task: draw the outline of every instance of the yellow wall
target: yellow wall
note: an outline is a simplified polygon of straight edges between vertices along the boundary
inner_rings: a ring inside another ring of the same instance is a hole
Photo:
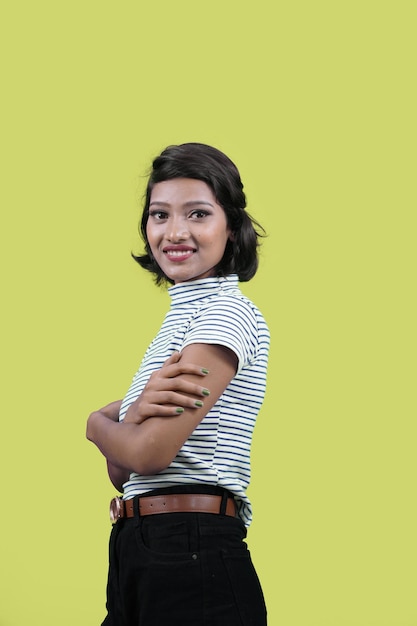
[[[244,288],[265,313],[273,335],[268,394],[254,438],[252,497],[256,514],[248,538],[267,598],[271,626],[412,626],[417,624],[416,536],[415,257],[415,51],[414,3],[403,1],[191,1],[59,1],[15,2],[2,9],[0,41],[4,66],[2,82],[1,285],[2,426],[0,440],[2,495],[0,626],[93,626],[103,617],[109,526],[106,507],[113,492],[105,476],[104,461],[96,449],[83,438],[88,412],[124,394],[145,348],[161,321],[169,299],[128,256],[137,243],[136,226],[144,175],[152,157],[170,142],[203,141],[223,149],[240,167],[250,209],[270,233],[263,247],[259,275]]]

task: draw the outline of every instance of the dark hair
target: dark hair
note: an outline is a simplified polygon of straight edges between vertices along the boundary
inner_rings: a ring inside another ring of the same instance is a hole
[[[223,257],[217,267],[217,275],[222,276],[237,274],[240,281],[249,281],[255,274],[258,267],[258,238],[264,236],[264,229],[245,211],[246,199],[238,169],[226,155],[214,147],[199,143],[184,143],[186,144],[168,146],[159,156],[154,159],[146,190],[144,207],[140,225],[140,232],[145,245],[145,254],[137,256],[132,254],[133,258],[145,269],[155,274],[155,283],[173,283],[162,271],[153,256],[146,235],[146,228],[151,195],[154,185],[160,182],[177,178],[188,178],[201,180],[211,188],[218,203],[224,209],[229,227],[234,235],[233,240],[227,242]]]

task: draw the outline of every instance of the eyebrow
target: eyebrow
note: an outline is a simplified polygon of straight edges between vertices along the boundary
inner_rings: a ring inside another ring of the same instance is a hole
[[[206,205],[211,207],[214,208],[213,204],[207,201],[197,200],[193,201],[188,201],[181,206],[188,207],[199,205]],[[171,206],[170,203],[161,201],[151,201],[149,205],[150,206],[155,205],[160,206],[167,207]]]

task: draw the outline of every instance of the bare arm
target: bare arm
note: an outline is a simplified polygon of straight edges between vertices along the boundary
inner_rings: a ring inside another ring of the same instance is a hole
[[[183,374],[193,374],[198,377],[205,377],[207,370],[191,363],[184,362],[180,353],[176,352],[167,359],[160,370],[153,373],[139,397],[129,408],[124,421],[139,424],[150,417],[156,416],[165,417],[176,415],[187,407],[194,410],[209,393],[207,388],[188,381],[178,375]],[[123,492],[123,484],[127,481],[132,470],[106,459],[109,478],[116,489]],[[94,419],[106,419],[118,423],[121,401],[115,401],[94,412],[100,414],[100,418],[90,416],[87,428],[87,437],[91,439],[90,421]]]
[[[160,370],[153,373],[142,392],[135,402],[131,404],[125,417],[125,423],[133,422],[138,425],[150,417],[170,417],[184,411],[184,407],[195,410],[198,404],[202,403],[202,399],[210,394],[209,389],[182,379],[179,374],[193,374],[199,377],[206,377],[207,370],[191,363],[187,363],[182,360],[182,355],[176,351],[172,356],[167,359]],[[113,464],[107,459],[108,475],[115,488],[122,492],[124,483],[128,480],[131,471]],[[117,421],[120,409],[119,405],[116,416],[110,416],[109,411],[105,410],[105,415]]]
[[[123,483],[127,481],[130,473],[126,468],[123,468],[113,464],[107,459],[107,468],[109,477],[115,488],[121,492]],[[99,411],[103,417],[118,423],[120,408],[122,401],[118,400],[103,407]]]
[[[130,471],[113,464],[107,459],[107,469],[110,480],[115,488],[121,493],[123,492],[123,484],[128,480],[130,475]]]
[[[201,402],[202,406],[195,406],[195,400],[190,400],[191,406],[185,406],[182,413],[176,415],[171,405],[169,414],[160,415],[158,408],[155,416],[149,416],[144,419],[140,412],[140,401],[137,416],[133,408],[123,423],[119,423],[108,418],[100,411],[90,414],[87,426],[87,437],[93,441],[112,465],[144,475],[155,474],[166,468],[175,457],[181,447],[223,392],[236,373],[237,359],[234,353],[227,349],[217,345],[194,344],[185,348],[181,354],[182,367],[202,362],[209,371],[204,382],[210,390],[210,395]],[[200,387],[201,374],[178,374],[178,381]]]

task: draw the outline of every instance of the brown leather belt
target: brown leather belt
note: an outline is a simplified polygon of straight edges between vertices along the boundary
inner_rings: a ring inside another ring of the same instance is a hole
[[[162,495],[142,497],[138,499],[139,512],[140,516],[167,513],[184,513],[188,512],[201,513],[209,513],[220,514],[221,510],[222,499],[222,495],[198,494],[171,494],[167,495]],[[110,518],[113,524],[119,519],[127,517],[129,518],[134,517],[135,513],[134,508],[134,499],[124,500],[116,496],[111,502],[110,507]],[[236,517],[236,504],[232,497],[228,497],[226,502],[225,515]]]

